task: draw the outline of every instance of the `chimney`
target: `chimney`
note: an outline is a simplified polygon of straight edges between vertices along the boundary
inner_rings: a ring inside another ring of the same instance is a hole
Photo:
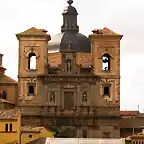
[[[5,70],[6,70],[2,65],[3,54],[0,54],[0,76],[4,74]]]
[[[0,54],[0,67],[2,67],[2,62],[3,54]]]

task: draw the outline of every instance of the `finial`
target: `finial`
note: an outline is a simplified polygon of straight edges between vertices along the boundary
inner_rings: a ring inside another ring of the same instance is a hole
[[[73,0],[68,0],[67,2],[70,6],[73,2]]]

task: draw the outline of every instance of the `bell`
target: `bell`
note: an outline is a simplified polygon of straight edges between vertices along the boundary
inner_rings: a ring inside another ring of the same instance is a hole
[[[104,60],[103,58],[103,63],[107,63],[108,61],[108,59],[106,57]]]

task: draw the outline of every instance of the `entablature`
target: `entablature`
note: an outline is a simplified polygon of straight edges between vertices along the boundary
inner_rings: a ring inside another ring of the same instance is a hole
[[[42,79],[44,83],[48,83],[52,82],[53,83],[58,82],[56,83],[65,82],[69,83],[69,82],[73,83],[74,81],[74,83],[81,82],[86,82],[90,83],[95,82],[99,80],[99,77],[97,76],[73,76],[65,75],[67,76],[62,76],[52,75],[54,76],[50,75],[40,75],[42,76],[38,76],[38,78],[42,78]]]

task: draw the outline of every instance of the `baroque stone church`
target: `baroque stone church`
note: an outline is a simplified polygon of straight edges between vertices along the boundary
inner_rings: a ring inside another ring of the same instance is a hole
[[[99,29],[94,29],[91,34],[87,37],[79,32],[79,27],[77,23],[77,18],[78,14],[76,8],[72,6],[73,1],[69,0],[68,5],[64,10],[62,14],[63,18],[63,24],[61,27],[61,32],[52,37],[48,34],[46,30],[33,27],[21,33],[16,34],[19,44],[18,71],[18,91],[17,106],[21,109],[22,115],[22,125],[27,125],[25,124],[51,126],[57,129],[58,133],[58,137],[63,137],[72,138],[76,137],[91,138],[120,138],[120,42],[122,35],[116,33],[107,28]],[[35,65],[33,68],[31,62],[32,58],[35,59]]]

